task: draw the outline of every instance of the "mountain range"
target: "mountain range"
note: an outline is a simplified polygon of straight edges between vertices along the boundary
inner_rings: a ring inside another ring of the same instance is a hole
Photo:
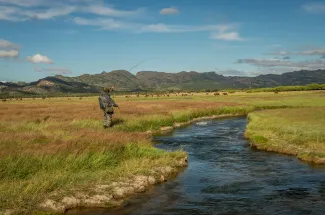
[[[308,71],[304,70],[280,74],[281,75],[273,74],[260,75],[255,77],[235,76],[225,76],[212,72],[206,72],[202,73],[193,71],[187,72],[183,71],[178,73],[173,73],[149,71],[140,71],[135,75],[125,70],[116,70],[109,72],[103,72],[99,74],[86,74],[75,77],[70,77],[59,75],[47,77],[34,82],[26,83],[20,82],[16,83],[6,82],[0,82],[0,93],[5,94],[19,93],[28,94],[61,93],[96,93],[101,91],[104,86],[116,86],[116,91],[145,91],[180,90],[195,90],[210,89],[215,90],[230,89],[236,89],[257,88],[283,86],[298,85],[305,85],[313,83],[325,83],[325,70],[320,70]]]

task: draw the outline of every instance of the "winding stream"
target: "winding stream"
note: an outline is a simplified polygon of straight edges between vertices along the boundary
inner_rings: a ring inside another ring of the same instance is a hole
[[[80,210],[69,214],[88,215],[92,214],[107,215],[137,215],[141,214],[148,215],[166,214],[171,215],[213,214],[217,215],[258,214],[268,215],[274,214],[325,215],[325,168],[320,166],[312,166],[297,159],[293,156],[288,156],[255,150],[249,147],[248,141],[244,139],[243,134],[247,123],[245,118],[229,118],[225,119],[200,122],[184,128],[178,129],[168,136],[162,136],[155,138],[159,143],[157,147],[170,150],[181,148],[185,149],[189,155],[189,166],[174,179],[153,188],[143,194],[138,195],[131,199],[127,205],[122,208],[113,210],[95,209]]]

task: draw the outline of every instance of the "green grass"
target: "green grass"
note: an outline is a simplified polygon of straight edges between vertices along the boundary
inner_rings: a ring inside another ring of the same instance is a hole
[[[188,122],[196,118],[204,117],[208,116],[217,115],[229,114],[240,115],[244,115],[253,110],[254,110],[254,107],[223,107],[219,108],[201,109],[192,110],[178,111],[174,111],[167,115],[153,115],[141,117],[128,119],[125,123],[118,125],[114,127],[115,130],[131,132],[137,132],[154,131],[158,131],[161,127],[168,126],[173,126],[175,123]]]
[[[251,93],[254,92],[277,92],[294,91],[302,91],[319,90],[325,90],[325,84],[321,84],[313,83],[315,84],[310,84],[303,86],[281,86],[270,88],[260,88],[247,90],[245,91]]]
[[[102,127],[102,121],[101,121],[94,119],[76,119],[72,121],[71,124],[73,126],[81,128],[88,128],[101,129]]]
[[[0,160],[0,208],[20,208],[31,209],[47,195],[45,194],[60,189],[70,189],[72,184],[74,187],[90,184],[106,183],[116,180],[120,177],[127,177],[131,175],[148,173],[151,168],[156,165],[173,165],[174,160],[185,156],[185,152],[168,152],[154,148],[149,145],[142,145],[138,143],[134,143],[117,147],[113,150],[105,150],[101,152],[95,152],[91,151],[73,154],[69,153],[64,153],[49,155],[19,155],[6,157]]]
[[[116,126],[113,128],[116,130],[131,132],[142,132],[150,130],[154,130],[156,131],[160,129],[160,127],[167,126],[172,126],[173,124],[173,119],[171,116],[153,115],[149,115],[151,116],[146,116],[139,118],[133,118],[128,120],[124,123]]]
[[[244,106],[226,107],[212,108],[192,109],[180,111],[173,111],[167,115],[153,115],[141,117],[127,119],[125,123],[116,126],[112,129],[119,131],[134,132],[157,131],[162,127],[168,126],[172,126],[176,123],[181,123],[188,122],[194,119],[198,118],[211,116],[230,115],[246,115],[251,112],[256,110],[271,109],[287,108],[291,106],[263,106],[258,105],[254,106]]]
[[[244,115],[249,114],[249,124],[245,135],[250,138],[258,148],[262,149],[294,154],[305,160],[322,161],[325,153],[324,138],[324,115],[322,111],[325,105],[325,91],[310,92],[258,93],[233,93],[226,96],[218,96],[202,94],[184,98],[179,96],[153,98],[135,97],[128,99],[119,96],[115,99],[122,109],[113,116],[114,127],[104,130],[102,126],[102,113],[98,110],[97,97],[89,97],[82,100],[75,98],[68,100],[64,98],[45,100],[35,100],[12,101],[0,105],[0,208],[22,208],[30,211],[53,191],[75,189],[79,187],[87,188],[97,184],[104,184],[137,174],[149,174],[154,167],[168,165],[173,166],[176,160],[186,155],[184,151],[166,152],[152,147],[151,139],[141,132],[156,131],[165,126],[171,126],[175,123],[187,122],[196,118],[217,115]],[[193,104],[204,101],[216,105],[207,107],[192,108]],[[177,104],[166,111],[163,105],[167,101],[169,105],[179,102],[182,108],[178,108]],[[153,110],[145,109],[146,104],[152,105]],[[130,111],[128,107],[132,107],[137,113]],[[159,104],[163,106],[163,110],[159,108]]]
[[[294,107],[301,106],[325,106],[325,91],[300,91],[296,92],[281,92],[277,94],[267,92],[251,93],[244,93],[242,92],[231,94],[227,96],[215,96],[211,93],[207,96],[193,96],[192,100],[201,100],[220,102],[234,102],[240,105],[248,106],[246,105],[255,106],[290,106]]]
[[[273,110],[268,110],[260,112],[256,112],[248,114],[249,123],[247,127],[245,135],[252,141],[253,145],[259,149],[278,152],[295,155],[301,159],[317,163],[325,163],[325,116],[324,107],[304,107],[304,108]]]
[[[250,106],[291,106],[295,107],[300,106],[325,106],[325,90],[319,90],[317,91],[306,91],[284,92],[280,92],[279,94],[275,94],[272,92],[260,92],[252,93],[240,92],[232,93],[227,96],[219,95],[221,96],[214,96],[212,92],[207,95],[205,93],[197,94],[192,95],[194,96],[183,97],[179,96],[163,97],[150,97],[146,98],[142,97],[138,98],[136,97],[132,97],[128,99],[121,97],[116,98],[116,102],[123,101],[141,102],[160,101],[181,101],[192,102],[201,101],[222,102],[229,103],[231,102],[239,104],[237,105]],[[229,106],[226,103],[225,106]]]

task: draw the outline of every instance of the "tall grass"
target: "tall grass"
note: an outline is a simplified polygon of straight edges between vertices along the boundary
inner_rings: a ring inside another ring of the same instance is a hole
[[[201,94],[196,94],[185,99],[174,95],[169,97],[149,98],[140,97],[129,100],[123,97],[117,97],[116,100],[120,107],[113,116],[113,128],[103,129],[102,124],[103,113],[99,110],[97,97],[90,97],[80,100],[76,98],[52,98],[48,100],[39,100],[25,99],[21,101],[9,101],[0,105],[0,208],[20,208],[33,209],[39,201],[47,197],[52,191],[69,190],[79,187],[87,188],[99,183],[107,183],[136,174],[148,174],[153,167],[168,165],[174,165],[176,159],[185,156],[184,151],[166,152],[152,147],[151,137],[143,132],[150,130],[156,131],[165,126],[171,126],[175,123],[190,121],[195,118],[215,115],[232,114],[244,115],[256,110],[302,106],[325,106],[324,91],[317,92],[273,93],[234,93],[227,96],[217,96]],[[285,126],[276,127],[274,123],[268,122],[257,111],[256,115],[248,115],[253,122],[247,131],[257,132],[250,135],[261,142],[266,142],[270,139],[267,133],[261,135],[261,126],[270,125],[280,134],[285,131],[287,137],[290,132],[296,135],[308,129],[294,130],[288,130]],[[317,142],[323,142],[323,134],[318,128],[319,134],[309,134],[318,138],[311,145],[315,144],[313,148],[322,147]],[[253,126],[259,121],[264,122],[256,127]],[[311,153],[317,153],[322,152],[314,149]],[[310,122],[306,121],[306,127]]]
[[[325,113],[323,107],[312,107],[308,108],[299,108],[287,110],[267,110],[267,111],[251,113],[248,115],[249,123],[247,127],[245,135],[252,140],[253,145],[259,149],[280,152],[295,155],[301,159],[318,163],[325,163]]]
[[[119,178],[146,172],[150,170],[154,164],[167,165],[173,165],[173,160],[186,155],[182,152],[166,152],[162,150],[154,148],[149,145],[144,145],[136,143],[119,146],[113,149],[95,152],[96,151],[88,151],[76,153],[60,153],[52,155],[36,155],[30,154],[10,156],[4,158],[0,160],[0,208],[24,208],[29,207],[33,208],[47,193],[60,189],[67,189],[81,185],[85,185],[93,183],[98,184],[99,182],[108,183]],[[150,162],[145,165],[138,165],[145,161]],[[132,166],[132,169],[124,170],[128,166]]]
[[[139,118],[133,118],[129,119],[124,123],[115,127],[115,130],[130,132],[144,132],[149,130],[154,131],[158,131],[161,127],[168,126],[172,126],[176,123],[180,123],[189,122],[194,119],[198,118],[211,116],[230,115],[246,115],[251,112],[255,110],[272,109],[286,108],[291,106],[262,106],[256,105],[258,106],[247,106],[221,107],[209,108],[195,109],[191,109],[180,111],[174,111],[166,115],[152,115]]]

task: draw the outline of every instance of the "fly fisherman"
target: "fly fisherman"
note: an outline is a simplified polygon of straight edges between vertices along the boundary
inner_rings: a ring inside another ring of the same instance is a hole
[[[98,99],[99,99],[100,109],[102,109],[104,112],[104,128],[106,128],[111,127],[112,123],[112,116],[114,112],[113,106],[114,107],[119,107],[111,97],[110,92],[112,92],[114,87],[108,88],[110,87],[105,87],[104,90]]]

